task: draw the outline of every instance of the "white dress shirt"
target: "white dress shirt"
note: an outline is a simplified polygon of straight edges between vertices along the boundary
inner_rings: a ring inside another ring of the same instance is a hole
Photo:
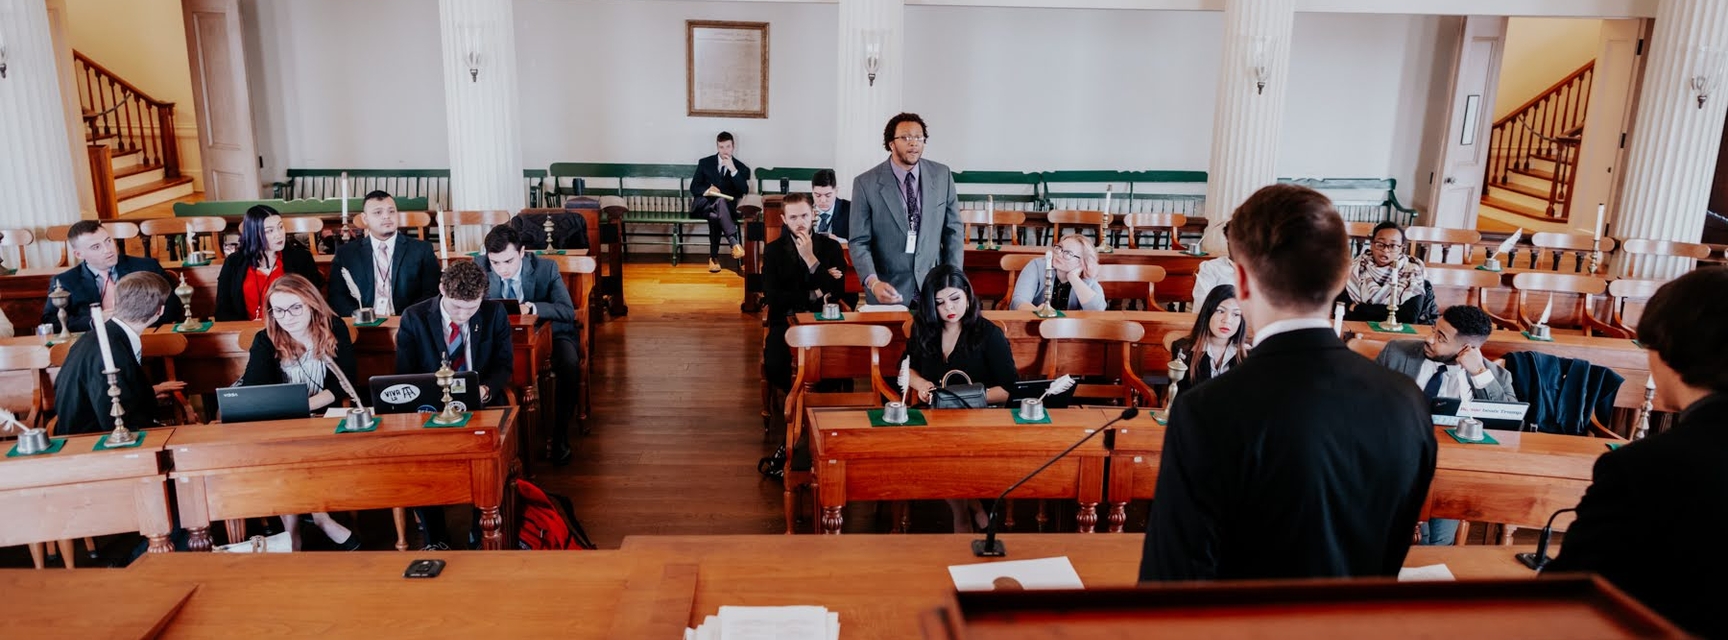
[[[1485,367],[1482,372],[1473,376],[1468,376],[1461,364],[1453,363],[1447,366],[1446,378],[1442,380],[1438,395],[1442,397],[1457,398],[1465,397],[1464,379],[1468,378],[1470,385],[1477,389],[1486,388],[1496,382],[1492,370]],[[1425,358],[1415,380],[1418,387],[1425,388],[1432,377],[1438,370],[1440,363]]]
[[[1192,298],[1196,307],[1203,304],[1206,298],[1213,289],[1219,285],[1234,284],[1235,274],[1235,267],[1230,258],[1221,256],[1201,263],[1197,270],[1194,288],[1192,294]]]
[[[1326,318],[1293,318],[1273,322],[1257,330],[1254,335],[1255,344],[1258,345],[1275,335],[1296,330],[1322,328],[1330,331],[1332,327],[1330,319]]]

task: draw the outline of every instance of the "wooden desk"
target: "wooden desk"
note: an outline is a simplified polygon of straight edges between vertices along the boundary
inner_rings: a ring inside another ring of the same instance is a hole
[[[1615,399],[1615,406],[1636,408],[1642,403],[1645,384],[1649,376],[1647,353],[1630,340],[1554,333],[1552,342],[1531,341],[1517,331],[1497,330],[1482,347],[1483,354],[1490,359],[1499,359],[1514,351],[1534,351],[1559,357],[1581,359],[1610,368],[1625,378]],[[1432,332],[1431,326],[1411,325],[1417,333],[1409,334],[1379,333],[1372,330],[1366,322],[1345,322],[1345,338],[1354,337],[1376,344],[1374,352],[1392,340],[1408,339],[1423,340]],[[1668,410],[1658,406],[1657,410]]]
[[[1438,517],[1540,528],[1554,511],[1576,506],[1589,485],[1595,460],[1606,451],[1607,440],[1582,436],[1489,430],[1499,444],[1461,444],[1444,433],[1444,427],[1436,427],[1437,466],[1422,517]],[[1165,429],[1144,411],[1139,418],[1118,424],[1106,493],[1110,506],[1106,518],[1112,532],[1122,532],[1127,501],[1154,499]]]
[[[1192,291],[1199,265],[1213,256],[1192,256],[1180,251],[1118,248],[1112,253],[1098,255],[1101,264],[1129,264],[1162,266],[1166,271],[1166,278],[1155,286],[1157,298],[1161,303],[1176,302],[1192,302]],[[1042,255],[1049,247],[1004,245],[1000,250],[978,250],[975,244],[969,244],[964,253],[964,269],[977,297],[992,300],[1004,299],[1012,293],[1008,288],[1009,274],[1001,269],[1001,258],[1006,255]],[[1125,283],[1110,283],[1105,285],[1105,296],[1114,299],[1125,298],[1142,299],[1145,293],[1144,286]],[[861,293],[862,284],[852,271],[849,251],[847,255],[849,276],[845,281],[848,292]]]
[[[824,533],[839,534],[842,524],[842,509],[849,500],[897,500],[951,498],[992,498],[1106,421],[1108,412],[1095,409],[1051,409],[1049,425],[1016,425],[1008,409],[966,410],[922,410],[930,426],[871,427],[866,411],[849,409],[810,409],[808,422]],[[1100,436],[1076,450],[1015,491],[1014,498],[1075,499],[1079,504],[1077,522],[1081,531],[1090,531],[1097,522],[1096,507],[1102,496],[1106,452]]]
[[[68,267],[23,269],[9,276],[0,276],[0,309],[12,322],[21,336],[31,334],[40,321],[42,312],[45,307],[53,276],[65,271]],[[219,261],[192,267],[184,267],[180,261],[162,261],[161,266],[168,272],[172,287],[178,285],[177,276],[184,272],[188,283],[194,290],[192,305],[195,315],[207,319],[214,315],[217,280],[223,263]],[[320,273],[328,280],[332,256],[321,255],[313,257]],[[179,305],[179,300],[171,295],[166,305]]]
[[[143,443],[136,448],[92,451],[94,444],[108,434],[71,436],[58,453],[8,458],[0,457],[0,547],[138,531],[149,539],[149,552],[165,553],[173,550],[168,538],[172,525],[172,514],[168,507],[167,478],[157,458],[176,431],[172,428],[150,429]],[[14,444],[7,440],[0,449],[0,456]]]
[[[384,414],[376,432],[334,434],[337,419],[314,418],[227,425],[218,424],[178,427],[166,442],[175,464],[169,476],[174,483],[181,526],[187,528],[193,550],[211,549],[211,521],[300,513],[470,503],[479,508],[485,549],[506,549],[501,512],[507,476],[513,471],[518,437],[515,407],[477,411],[466,426],[457,428],[422,428],[426,416],[415,414]],[[405,549],[405,540],[398,540],[397,549]]]

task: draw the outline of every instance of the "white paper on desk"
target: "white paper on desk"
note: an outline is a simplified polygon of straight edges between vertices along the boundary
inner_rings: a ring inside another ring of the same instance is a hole
[[[1415,567],[1402,567],[1399,572],[1398,580],[1402,582],[1407,581],[1455,581],[1454,577],[1445,563]]]
[[[264,553],[292,553],[292,541],[290,535],[286,532],[271,535],[264,538]],[[235,553],[253,553],[253,542],[249,539],[236,543],[217,546],[213,551]]]
[[[823,607],[815,606],[745,607],[735,606],[721,606],[718,617],[718,639],[723,640],[838,640],[838,616]]]
[[[910,309],[905,305],[862,304],[857,309],[858,312],[906,312]]]
[[[324,415],[325,418],[346,418],[347,412],[347,408],[343,407],[332,407],[327,409]]]
[[[990,591],[996,589],[995,584],[998,578],[1010,578],[1019,583],[1022,588],[1028,590],[1069,589],[1082,589],[1083,584],[1068,558],[1064,556],[1038,559],[949,566],[949,571],[957,589],[961,591]]]

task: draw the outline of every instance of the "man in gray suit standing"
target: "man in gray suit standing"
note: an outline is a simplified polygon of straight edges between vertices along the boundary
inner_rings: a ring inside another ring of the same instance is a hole
[[[940,263],[963,269],[963,237],[952,173],[948,166],[921,158],[928,131],[919,115],[903,112],[891,118],[884,130],[884,146],[890,153],[889,159],[855,178],[852,189],[849,252],[869,304],[903,304],[917,296],[919,286],[926,274]]]

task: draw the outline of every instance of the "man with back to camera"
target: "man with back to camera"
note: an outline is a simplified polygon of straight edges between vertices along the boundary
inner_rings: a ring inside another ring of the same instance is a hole
[[[1252,355],[1228,372],[1178,396],[1171,409],[1140,570],[1141,581],[1376,576],[1396,576],[1403,562],[1435,468],[1437,447],[1426,400],[1415,384],[1350,351],[1333,331],[1328,316],[1350,261],[1343,221],[1325,196],[1301,186],[1282,184],[1262,188],[1236,209],[1227,233],[1235,268],[1238,299],[1257,342]]]
[[[894,116],[884,129],[883,142],[890,158],[854,179],[850,213],[849,252],[869,304],[906,304],[918,296],[918,284],[939,263],[963,269],[963,232],[951,170],[947,166],[921,158],[928,133],[925,123],[917,114],[903,113]]]

